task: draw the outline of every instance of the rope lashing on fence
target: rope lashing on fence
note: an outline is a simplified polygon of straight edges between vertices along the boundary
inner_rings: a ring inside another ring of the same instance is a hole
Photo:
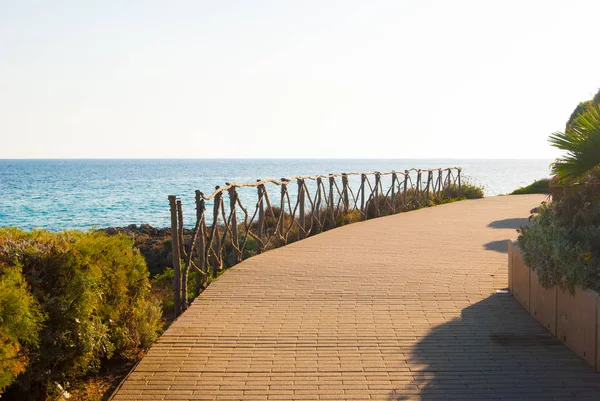
[[[230,267],[253,255],[264,252],[345,224],[388,215],[418,208],[433,202],[438,202],[461,196],[461,167],[425,169],[410,169],[403,172],[356,172],[259,180],[253,183],[226,183],[224,187],[217,186],[212,194],[207,196],[199,190],[195,191],[196,214],[191,235],[185,235],[183,210],[181,200],[174,195],[169,196],[171,215],[171,233],[174,279],[174,299],[175,317],[188,308],[188,283],[191,275],[195,275],[193,296],[197,296],[223,269]],[[257,202],[241,199],[239,188],[256,188],[255,198]],[[277,206],[273,205],[269,196],[269,187],[279,187],[278,194],[271,191]],[[355,192],[350,179],[353,175],[360,184]],[[207,210],[207,202],[212,202],[212,213]]]

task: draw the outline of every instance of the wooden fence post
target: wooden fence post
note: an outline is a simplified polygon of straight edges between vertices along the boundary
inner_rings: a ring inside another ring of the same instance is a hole
[[[361,174],[361,180],[360,195],[361,201],[360,212],[361,210],[360,220],[366,220],[365,201],[365,194],[366,176],[365,174]]]
[[[418,199],[422,198],[422,181],[421,183],[422,177],[422,173],[420,169],[419,169],[417,173],[417,191],[416,189]]]
[[[263,245],[265,237],[264,236],[264,219],[265,215],[264,206],[264,193],[265,189],[263,184],[259,184],[257,188],[258,196],[258,211],[257,232],[257,236],[260,240],[258,246],[258,253],[263,253]]]
[[[198,262],[197,266],[200,271],[196,273],[195,288],[195,296],[199,296],[202,285],[203,278],[203,274],[205,271],[206,262],[205,257],[205,235],[206,231],[204,213],[206,209],[204,199],[201,198],[201,192],[197,190],[196,193],[196,212],[197,220],[201,221],[199,228],[200,232],[198,234]]]
[[[427,183],[426,190],[427,196],[429,199],[430,191],[430,186],[432,182],[432,170],[428,171]]]
[[[181,200],[177,199],[178,224],[179,245],[180,249],[180,256],[185,259],[186,254],[184,245],[184,235],[183,216]]]
[[[461,193],[461,170],[462,169],[458,168],[457,178],[458,182],[458,196],[460,199]]]
[[[447,172],[446,177],[443,181],[444,181],[443,185],[451,190],[453,188],[450,188],[450,169],[447,169],[446,172]],[[452,197],[452,192],[450,192],[450,197]]]
[[[174,274],[174,311],[175,317],[179,316],[181,309],[181,265],[179,241],[178,226],[178,220],[176,200],[176,196],[174,195],[167,196],[170,204],[171,220],[171,230],[172,254]]]
[[[348,184],[348,177],[346,173],[342,174],[342,182],[343,188],[342,190],[344,214],[348,214],[349,210],[349,205]]]
[[[236,264],[241,262],[242,256],[241,250],[239,250],[239,239],[237,217],[236,207],[237,199],[237,192],[235,187],[230,187],[228,191],[230,203],[230,225],[232,238],[233,252],[234,254],[233,263]]]
[[[373,197],[374,201],[375,215],[376,217],[380,217],[379,200],[379,195],[380,177],[381,179],[380,173],[376,172],[375,175],[375,187]]]
[[[334,212],[334,191],[333,193],[335,182],[334,183],[335,178],[331,176],[329,178],[329,202],[330,220],[331,228],[335,228],[336,224]]]
[[[305,221],[305,204],[304,183],[304,179],[297,179],[298,191],[298,196],[299,212],[298,223],[299,227],[298,234],[298,240],[305,238],[305,232],[306,228]]]
[[[396,196],[395,187],[397,179],[397,175],[396,172],[392,172],[392,176],[391,193],[391,205],[392,211],[391,209],[392,214],[396,213]]]
[[[441,167],[439,170],[438,168],[438,186],[437,184],[438,192],[438,196],[441,200],[442,193],[443,195],[442,188],[442,177],[443,175]]]
[[[322,197],[321,191],[322,183],[322,179],[323,178],[319,177],[316,179],[317,187],[317,192],[315,196],[315,209],[313,212],[313,219],[316,219],[318,226],[318,231],[322,233],[323,225],[321,221],[320,214],[320,213]]]
[[[184,231],[183,216],[182,205],[181,200],[177,199],[178,223],[178,230],[180,253],[180,257],[187,258],[184,241]],[[187,310],[187,298],[188,276],[188,266],[184,264],[183,268],[181,270],[181,304],[181,310],[183,311]],[[190,253],[192,250],[190,248]]]
[[[277,230],[280,240],[282,246],[286,243],[286,239],[284,236],[285,233],[284,228],[284,222],[285,214],[284,216],[285,204],[285,199],[287,191],[287,185],[286,181],[282,177],[281,191],[280,214],[277,226]]]
[[[218,225],[219,212],[220,208],[222,193],[220,192],[215,195],[214,199],[213,212],[213,224],[211,229],[212,233],[213,240],[210,245],[210,249],[213,251],[211,260],[212,270],[212,277],[216,278],[221,267],[221,244],[220,233]],[[220,189],[216,186],[216,190]]]
[[[404,209],[408,208],[407,207],[407,187],[409,175],[409,171],[407,170],[406,169],[404,173],[405,175],[404,180],[403,203]]]

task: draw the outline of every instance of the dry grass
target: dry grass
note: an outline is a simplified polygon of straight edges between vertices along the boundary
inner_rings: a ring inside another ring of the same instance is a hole
[[[107,401],[115,390],[137,363],[146,353],[141,351],[134,359],[124,360],[117,360],[107,361],[99,373],[95,375],[84,378],[74,385],[73,389],[69,392],[70,396],[67,401]]]

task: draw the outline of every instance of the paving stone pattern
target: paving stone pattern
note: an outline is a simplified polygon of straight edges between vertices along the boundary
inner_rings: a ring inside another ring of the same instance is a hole
[[[449,204],[345,226],[249,259],[229,271],[207,289],[163,335],[117,391],[112,400],[519,400],[600,400],[600,375],[544,330],[510,295],[495,292],[507,287],[507,240],[517,238],[516,228],[526,220],[530,210],[544,199],[539,195],[495,197]]]

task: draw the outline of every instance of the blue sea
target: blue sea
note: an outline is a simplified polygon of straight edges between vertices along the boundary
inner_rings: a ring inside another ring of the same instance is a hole
[[[487,196],[506,194],[537,179],[549,176],[550,160],[401,159],[397,160],[383,159],[251,159],[115,160],[0,160],[0,227],[17,226],[26,229],[38,228],[51,230],[72,229],[84,229],[147,223],[157,227],[170,226],[168,194],[181,196],[187,223],[193,224],[194,192],[197,188],[207,195],[213,192],[216,185],[222,185],[226,182],[254,182],[258,179],[347,172],[398,171],[413,168],[439,168],[459,166],[463,168],[462,176],[471,182],[483,185]],[[250,205],[256,202],[256,191],[247,189],[239,192],[242,203]],[[350,184],[356,184],[356,177]]]

